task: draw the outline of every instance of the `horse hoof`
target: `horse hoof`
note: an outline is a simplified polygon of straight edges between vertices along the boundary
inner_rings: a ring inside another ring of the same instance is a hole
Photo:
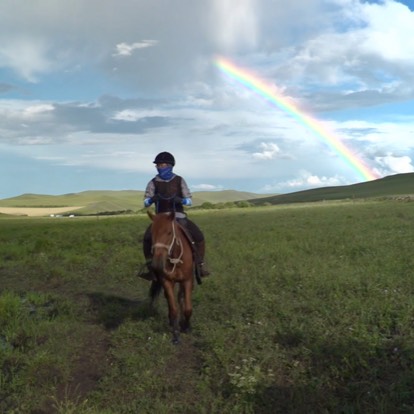
[[[181,333],[187,334],[191,333],[191,327],[186,327],[184,328],[185,327],[181,328]]]
[[[180,339],[178,338],[173,338],[172,340],[172,344],[174,345],[178,345],[180,343]]]

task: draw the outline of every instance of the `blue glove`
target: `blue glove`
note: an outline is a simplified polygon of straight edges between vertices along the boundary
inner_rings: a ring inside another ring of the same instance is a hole
[[[153,199],[151,198],[146,198],[144,201],[144,206],[147,207],[151,206],[153,202]]]
[[[185,206],[190,206],[192,205],[192,201],[191,198],[183,198],[182,200],[182,204]]]

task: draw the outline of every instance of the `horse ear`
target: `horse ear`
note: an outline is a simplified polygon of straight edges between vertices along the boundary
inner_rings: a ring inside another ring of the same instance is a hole
[[[154,219],[154,217],[153,212],[152,214],[150,210],[147,210],[147,213],[149,217],[153,222]]]
[[[172,211],[170,214],[170,219],[173,221],[175,218],[175,211]]]

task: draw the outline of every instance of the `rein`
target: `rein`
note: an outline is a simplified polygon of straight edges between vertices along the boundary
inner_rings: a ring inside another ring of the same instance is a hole
[[[171,274],[175,271],[177,264],[184,263],[181,259],[184,253],[183,246],[181,240],[177,237],[176,230],[176,223],[174,219],[172,222],[172,229],[173,235],[170,245],[166,244],[157,242],[152,245],[152,252],[156,248],[163,248],[167,249],[168,257],[169,262],[174,266],[170,272],[165,269],[164,270],[165,273]],[[172,251],[175,244],[180,247],[180,255],[176,258],[171,257]]]

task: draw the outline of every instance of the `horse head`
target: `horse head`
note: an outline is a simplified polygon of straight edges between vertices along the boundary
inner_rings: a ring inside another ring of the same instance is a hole
[[[152,264],[153,269],[158,273],[165,273],[167,266],[166,266],[171,254],[175,240],[175,212],[154,214],[148,211],[148,215],[152,221],[151,231],[152,235],[152,251],[153,255]]]

